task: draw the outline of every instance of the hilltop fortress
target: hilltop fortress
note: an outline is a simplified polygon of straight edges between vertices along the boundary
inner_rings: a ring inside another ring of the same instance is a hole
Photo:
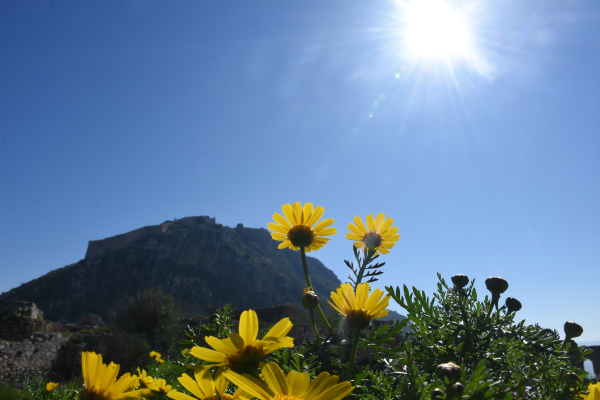
[[[151,236],[165,232],[173,225],[174,221],[167,221],[161,224],[143,227],[129,232],[100,240],[89,241],[85,257],[85,260],[101,257],[105,255],[124,248],[134,243]],[[216,225],[216,220],[207,216],[201,216],[197,217],[186,217],[175,221],[179,224],[192,225]]]

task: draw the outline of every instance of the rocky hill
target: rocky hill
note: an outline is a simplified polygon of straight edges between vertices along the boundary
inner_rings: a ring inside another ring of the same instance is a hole
[[[185,317],[204,313],[206,306],[220,306],[229,303],[240,309],[268,307],[285,304],[299,304],[305,282],[299,254],[288,249],[280,251],[267,230],[246,228],[240,224],[235,228],[224,227],[208,217],[189,217],[144,228],[99,241],[90,241],[85,259],[54,271],[2,294],[0,298],[35,302],[45,313],[45,317],[53,321],[78,322],[87,314],[97,314],[103,317],[125,303],[126,299],[147,288],[159,287],[181,305],[181,312]],[[308,265],[316,291],[324,300],[340,283],[336,275],[315,258],[307,257]]]

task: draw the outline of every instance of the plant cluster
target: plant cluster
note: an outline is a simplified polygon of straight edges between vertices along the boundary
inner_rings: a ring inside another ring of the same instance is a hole
[[[126,373],[117,380],[118,364],[103,364],[102,357],[93,353],[84,353],[82,362],[84,383],[80,398],[91,400],[110,400],[164,396],[177,400],[211,399],[309,400],[374,399],[400,400],[571,399],[600,400],[600,384],[587,378],[587,372],[580,368],[587,353],[573,340],[582,334],[583,330],[576,322],[565,322],[563,339],[558,332],[517,321],[516,315],[523,305],[514,297],[501,298],[510,285],[502,277],[490,277],[484,282],[489,293],[482,298],[477,292],[474,281],[463,275],[454,275],[449,285],[440,274],[436,293],[431,297],[416,288],[386,286],[384,291],[370,287],[383,273],[384,262],[377,261],[395,246],[400,237],[392,219],[382,214],[366,216],[366,225],[358,215],[348,227],[346,238],[352,241],[355,262],[345,261],[351,271],[349,281],[332,291],[328,301],[340,316],[332,324],[321,310],[319,294],[312,285],[304,253],[321,249],[336,232],[331,218],[320,221],[325,209],[310,204],[293,203],[282,206],[283,215],[275,212],[270,228],[281,249],[299,250],[307,286],[301,294],[303,306],[309,311],[315,340],[296,343],[288,334],[293,328],[292,322],[286,317],[260,334],[258,318],[253,309],[242,312],[236,333],[232,320],[234,310],[228,305],[195,329],[188,326],[180,343],[185,348],[177,359],[171,360],[154,352],[154,363],[133,375]],[[376,320],[385,316],[391,299],[407,311],[407,318],[402,321],[381,323]],[[328,333],[324,338],[319,335],[316,322],[322,323]]]

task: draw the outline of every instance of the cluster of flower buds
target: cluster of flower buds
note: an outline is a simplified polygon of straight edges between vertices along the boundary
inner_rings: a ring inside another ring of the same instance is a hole
[[[446,382],[444,378],[448,378],[447,389],[450,393],[458,396],[462,395],[465,389],[463,384],[459,381],[462,376],[462,371],[460,366],[454,363],[450,362],[449,363],[439,364],[436,369],[436,374],[442,381]],[[442,390],[436,387],[431,393],[431,399],[434,400],[443,395],[444,394]]]

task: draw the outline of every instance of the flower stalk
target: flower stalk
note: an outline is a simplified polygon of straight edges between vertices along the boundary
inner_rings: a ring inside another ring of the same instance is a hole
[[[348,379],[352,379],[354,375],[354,369],[356,358],[358,347],[360,337],[360,333],[361,329],[356,328],[354,332],[351,352],[349,362]]]
[[[308,271],[306,258],[305,251],[304,247],[300,247],[300,251],[302,263],[307,284],[309,288],[312,288],[312,285]],[[323,322],[330,334],[334,334],[333,330],[327,319],[324,314],[319,304],[318,306],[317,304],[316,309]],[[312,319],[312,309],[311,312],[311,321],[316,334],[317,330],[315,322],[313,317]]]

